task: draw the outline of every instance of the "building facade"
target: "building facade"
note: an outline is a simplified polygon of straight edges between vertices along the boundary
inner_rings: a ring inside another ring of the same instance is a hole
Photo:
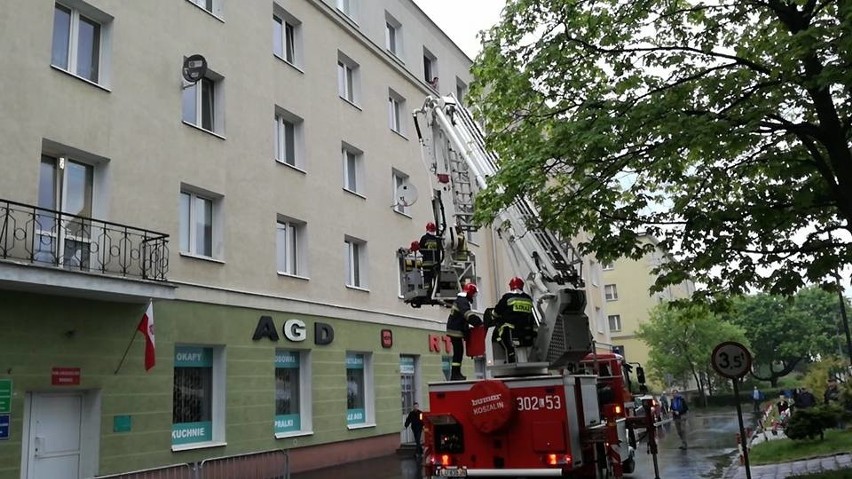
[[[409,0],[320,0],[127,2],[119,0],[13,0],[0,15],[0,85],[0,266],[0,479],[87,477],[276,449],[288,450],[293,472],[390,453],[409,438],[401,422],[415,400],[426,404],[425,384],[447,378],[450,346],[443,336],[446,310],[408,307],[402,300],[399,248],[420,237],[432,208],[426,199],[406,207],[395,200],[399,184],[413,183],[426,197],[429,183],[410,112],[436,92],[465,97],[471,61]],[[487,230],[472,237],[471,249],[478,259],[479,309],[496,303],[510,274],[502,265],[495,236]],[[137,329],[149,303],[153,306],[156,365],[145,370],[145,334]],[[208,68],[196,83],[184,79],[198,63],[201,54]],[[464,369],[481,371],[482,363],[466,360]]]
[[[691,280],[681,284],[667,287],[663,292],[651,293],[650,289],[657,279],[652,270],[669,257],[669,253],[658,246],[658,241],[651,236],[643,235],[638,239],[644,244],[651,244],[656,247],[640,259],[621,258],[612,263],[601,265],[601,281],[605,307],[606,327],[610,333],[613,347],[622,351],[627,361],[647,365],[650,348],[646,343],[636,337],[636,333],[641,325],[648,321],[652,309],[660,303],[690,297],[696,288]],[[662,381],[652,381],[653,386],[659,391],[664,386]]]

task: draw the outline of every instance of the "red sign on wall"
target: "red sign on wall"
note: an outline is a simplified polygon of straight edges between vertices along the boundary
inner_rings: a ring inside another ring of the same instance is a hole
[[[391,348],[393,345],[393,337],[392,330],[388,329],[381,329],[381,344],[383,348]]]
[[[447,354],[452,354],[452,347],[450,337],[445,335],[442,336],[433,334],[429,334],[428,338],[429,346],[429,351],[433,353],[441,353],[441,346],[443,343],[444,352]]]
[[[52,385],[57,386],[68,386],[79,385],[81,380],[81,372],[80,368],[53,367],[51,375]]]

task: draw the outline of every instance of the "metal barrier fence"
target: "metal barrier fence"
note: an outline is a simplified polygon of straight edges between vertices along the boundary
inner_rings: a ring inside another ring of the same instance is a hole
[[[289,479],[289,457],[286,451],[278,449],[248,454],[206,459],[201,462],[199,479]]]
[[[194,466],[186,463],[136,471],[102,476],[97,476],[97,479],[196,479],[196,471]]]
[[[136,471],[100,476],[96,479],[290,479],[289,456],[286,450],[277,449],[246,454],[205,459],[199,463],[190,463],[178,464]]]

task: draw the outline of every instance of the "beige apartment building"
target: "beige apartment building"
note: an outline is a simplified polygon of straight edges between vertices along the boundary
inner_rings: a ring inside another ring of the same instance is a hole
[[[429,95],[452,93],[465,98],[471,61],[411,0],[59,0],[10,0],[0,15],[0,169],[0,479],[88,477],[267,451],[288,450],[292,472],[391,453],[410,438],[401,423],[415,400],[427,407],[426,383],[447,378],[450,345],[442,339],[447,310],[409,307],[402,300],[399,248],[420,237],[431,210],[428,198],[408,207],[394,202],[396,187],[408,181],[428,197],[429,180],[410,113]],[[494,234],[486,230],[471,237],[482,309],[495,303],[511,275]],[[156,365],[145,371],[145,338],[136,330],[150,302],[155,320]],[[208,69],[198,82],[188,83],[181,72],[186,58],[202,54]],[[601,291],[590,293],[590,315],[603,307]],[[465,369],[481,374],[484,362],[465,360]],[[598,342],[608,342],[607,332],[597,327]]]
[[[678,285],[668,287],[660,293],[651,293],[650,288],[657,278],[651,271],[660,263],[667,260],[669,253],[660,248],[657,239],[643,234],[639,239],[642,243],[655,245],[655,249],[640,259],[621,258],[612,263],[602,265],[601,282],[605,305],[606,326],[611,336],[612,346],[623,353],[627,361],[646,365],[649,357],[649,346],[635,336],[641,324],[648,321],[651,309],[660,303],[677,299],[690,297],[696,288],[691,280]],[[658,391],[663,387],[662,381],[651,381]]]

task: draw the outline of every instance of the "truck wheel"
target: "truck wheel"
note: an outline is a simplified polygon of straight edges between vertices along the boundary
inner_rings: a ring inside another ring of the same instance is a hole
[[[635,471],[635,459],[632,457],[624,461],[622,465],[623,471],[625,474],[629,474]]]

